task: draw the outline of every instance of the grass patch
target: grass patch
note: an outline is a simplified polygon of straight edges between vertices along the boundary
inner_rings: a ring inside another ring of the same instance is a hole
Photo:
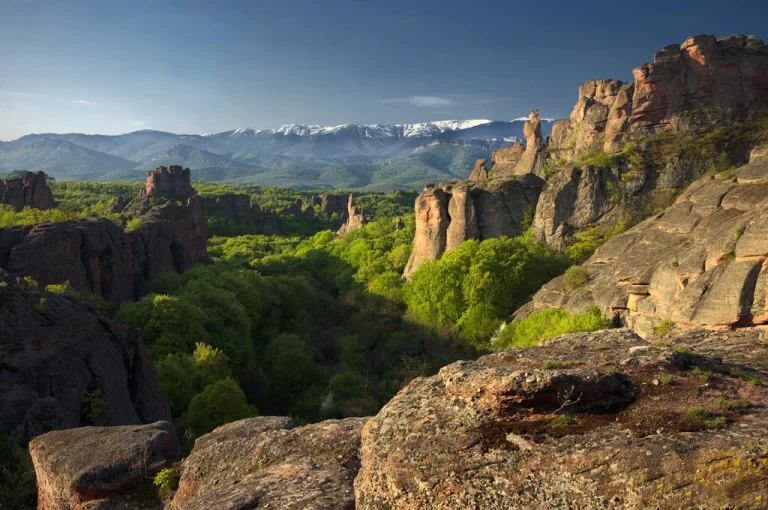
[[[545,360],[542,365],[544,369],[553,369],[572,368],[583,363],[579,361],[555,360]]]
[[[594,307],[582,314],[571,314],[566,311],[557,309],[548,309],[511,322],[493,339],[492,344],[494,348],[499,349],[514,347],[524,347],[538,344],[541,340],[552,338],[569,333],[594,331],[608,328],[609,323],[608,319],[604,318],[597,307]]]
[[[578,419],[572,416],[565,415],[561,415],[554,418],[550,423],[549,426],[555,429],[560,429],[564,428],[578,424]]]
[[[661,376],[659,380],[662,385],[668,385],[666,386],[672,385],[675,383],[675,379],[673,377],[669,376]]]
[[[702,369],[702,368],[697,366],[692,369],[692,372],[698,376],[702,381],[706,382],[710,380],[713,374],[713,372],[709,370]]]
[[[743,413],[748,408],[752,406],[752,404],[748,399],[744,398],[737,400],[730,400],[723,396],[719,396],[716,402],[718,409],[728,412],[739,413]]]

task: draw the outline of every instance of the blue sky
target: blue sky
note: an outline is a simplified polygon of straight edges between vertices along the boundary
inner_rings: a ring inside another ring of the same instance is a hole
[[[0,0],[0,140],[9,140],[31,132],[80,132],[113,134],[148,128],[187,133],[217,132],[242,126],[267,128],[289,123],[334,125],[348,122],[397,123],[460,118],[510,119],[524,115],[537,106],[545,117],[566,118],[575,102],[578,85],[588,79],[607,77],[630,80],[632,68],[649,59],[663,46],[703,32],[720,36],[744,33],[767,38],[768,0],[694,0],[623,2],[440,0],[280,0],[276,1],[196,0]]]

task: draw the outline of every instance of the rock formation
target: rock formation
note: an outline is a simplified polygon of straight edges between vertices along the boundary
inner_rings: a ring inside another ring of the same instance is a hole
[[[148,423],[158,420],[170,420],[170,411],[160,393],[155,370],[138,335],[126,333],[125,328],[96,313],[91,307],[69,297],[56,295],[20,283],[0,270],[0,417],[0,428],[31,438],[48,431],[81,426],[91,422],[98,425],[118,425]]]
[[[140,198],[146,198],[156,196],[164,197],[182,200],[192,197],[197,192],[192,188],[190,178],[190,170],[177,165],[172,165],[167,167],[161,166],[147,173],[147,179],[145,187],[140,191]]]
[[[155,490],[151,485],[154,474],[180,456],[180,449],[173,425],[167,422],[161,421],[152,424],[115,427],[89,427],[51,432],[34,439],[29,447],[38,480],[38,510],[48,510],[106,508],[151,508],[162,509],[163,505],[158,496],[152,497]],[[141,495],[136,494],[143,486],[149,486]]]
[[[147,293],[147,280],[164,271],[182,272],[197,263],[207,261],[207,222],[200,197],[192,196],[181,202],[172,199],[160,206],[153,206],[150,199],[170,189],[183,190],[189,183],[189,173],[163,170],[149,173],[147,184],[141,196],[124,203],[120,210],[133,212],[141,221],[138,229],[125,231],[104,218],[89,218],[81,220],[0,229],[0,268],[14,276],[31,277],[44,286],[68,281],[74,289],[103,297],[114,309],[123,301],[133,300]],[[169,176],[175,176],[176,183],[170,186]],[[115,203],[115,210],[121,204]]]
[[[662,131],[685,134],[702,127],[722,126],[768,114],[768,47],[755,37],[738,36],[716,39],[712,35],[688,38],[682,45],[668,46],[655,55],[654,64],[644,64],[635,69],[635,84],[608,79],[587,81],[579,89],[579,98],[569,118],[555,123],[545,152],[537,110],[533,111],[524,127],[527,144],[524,151],[521,144],[492,153],[491,180],[504,180],[531,173],[547,178],[547,184],[540,196],[518,207],[534,206],[533,230],[538,238],[559,249],[572,245],[580,231],[596,226],[602,232],[610,231],[620,222],[634,224],[669,206],[682,188],[714,167],[740,166],[746,163],[754,141],[742,134],[729,141],[730,145],[716,148],[715,155],[701,151],[696,155],[679,153],[679,147],[666,147],[666,153],[660,139],[652,143],[647,135]],[[454,215],[435,207],[435,196],[428,193],[417,199],[417,235],[414,241],[414,264],[407,267],[406,277],[424,260],[438,258],[449,246],[444,233],[435,231],[436,226]],[[630,140],[647,154],[632,162],[619,153]],[[603,151],[612,152],[617,157],[598,160],[590,157]],[[472,221],[469,217],[469,238],[473,238]],[[457,203],[460,218],[465,217],[461,205]]]
[[[11,205],[15,210],[20,211],[25,207],[29,207],[43,210],[55,207],[55,202],[51,191],[46,182],[46,174],[43,172],[19,172],[11,175],[0,181],[0,204]]]
[[[209,509],[232,510],[245,508],[316,509],[354,509],[353,481],[360,466],[359,453],[361,431],[368,418],[350,418],[343,420],[332,420],[300,427],[289,418],[257,417],[225,425],[198,439],[188,458],[182,463],[179,487],[170,505],[173,510],[205,510]]]
[[[531,213],[535,209],[544,181],[538,177],[529,174],[505,180],[494,179],[482,182],[462,181],[442,184],[438,187],[428,186],[417,198],[415,203],[416,227],[413,249],[404,273],[406,279],[425,261],[440,258],[444,252],[456,248],[465,240],[474,239],[481,240],[495,237],[520,235],[523,231],[526,212]]]
[[[341,195],[324,193],[313,198],[314,205],[320,205],[321,211],[324,214],[329,217],[336,213],[342,222],[346,221],[348,212],[348,197]]]
[[[526,148],[514,170],[513,175],[518,175],[533,174],[541,176],[543,173],[545,159],[544,148],[544,140],[541,133],[541,123],[538,109],[534,109],[529,116],[529,120],[524,123],[523,132],[526,139]]]
[[[765,261],[768,257],[768,224],[765,219],[768,208],[768,158],[757,156],[753,162],[736,170],[733,177],[727,179],[722,176],[706,177],[695,182],[680,196],[672,207],[607,242],[584,265],[589,275],[587,285],[574,290],[567,288],[562,277],[548,283],[520,313],[522,315],[541,308],[556,307],[578,312],[597,304],[605,314],[619,313],[627,325],[643,335],[648,335],[664,319],[685,327],[734,328],[768,323],[768,282]]]
[[[499,149],[493,152],[491,162],[492,166],[491,170],[493,177],[497,179],[506,178],[510,178],[516,175],[515,171],[525,151],[523,144],[517,143],[511,147]]]
[[[443,368],[437,376],[415,379],[368,422],[363,430],[360,473],[355,481],[357,509],[498,508],[743,508],[760,506],[768,491],[768,411],[762,404],[768,396],[768,389],[748,383],[749,378],[768,376],[768,350],[759,333],[695,332],[679,338],[665,338],[669,345],[649,344],[627,330],[608,330],[596,333],[568,335],[531,348],[501,351],[472,362],[461,361]],[[708,371],[713,374],[707,383],[696,374]]]
[[[359,207],[356,206],[354,202],[354,198],[353,194],[350,194],[347,201],[347,214],[345,223],[340,228],[337,232],[337,236],[342,236],[346,234],[359,229],[369,222],[368,218]]]
[[[640,137],[661,130],[681,132],[714,124],[728,124],[737,120],[750,119],[768,113],[768,48],[757,37],[735,36],[717,39],[709,34],[689,38],[680,45],[668,45],[655,55],[653,63],[646,63],[634,69],[635,84],[628,84],[615,80],[586,81],[579,89],[579,99],[569,119],[554,123],[549,145],[568,159],[593,146],[605,151],[617,150],[623,140]]]
[[[469,176],[468,180],[473,181],[483,181],[488,179],[488,173],[486,167],[487,159],[478,159],[475,164],[474,168]]]

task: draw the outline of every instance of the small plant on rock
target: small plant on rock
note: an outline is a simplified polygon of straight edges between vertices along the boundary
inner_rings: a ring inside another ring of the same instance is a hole
[[[669,319],[664,319],[656,326],[655,331],[656,335],[660,336],[664,336],[669,334],[672,330],[674,326],[674,322]]]
[[[153,481],[154,486],[157,488],[158,494],[162,499],[168,498],[178,488],[179,480],[179,475],[173,468],[164,468],[157,473]]]
[[[582,266],[571,266],[565,273],[564,280],[565,285],[572,291],[586,284],[588,279],[588,274],[586,269]]]
[[[550,426],[556,429],[560,429],[564,428],[568,426],[577,425],[578,421],[575,417],[566,415],[561,415],[556,417],[550,422]]]

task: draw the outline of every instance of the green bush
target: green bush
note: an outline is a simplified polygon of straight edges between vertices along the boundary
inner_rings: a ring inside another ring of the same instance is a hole
[[[168,468],[164,468],[155,475],[153,482],[154,486],[157,488],[159,497],[166,500],[178,487],[180,475],[174,469]]]
[[[207,385],[202,392],[193,397],[187,411],[181,421],[198,436],[211,431],[215,428],[227,423],[256,415],[256,410],[247,403],[245,395],[239,385],[231,378],[226,378]]]
[[[563,310],[555,309],[545,310],[514,321],[501,330],[492,343],[494,348],[501,349],[515,347],[525,347],[538,344],[541,340],[552,338],[569,333],[593,331],[604,329],[608,327],[609,321],[601,315],[597,306],[582,314],[571,314]]]
[[[582,266],[572,266],[564,273],[564,283],[570,290],[574,290],[586,284],[588,280],[588,274],[586,269]]]
[[[98,398],[97,394],[93,392],[85,392],[81,399],[82,410],[81,413],[84,423],[90,425],[94,425],[101,414],[102,410],[106,403],[103,399]]]
[[[143,223],[141,218],[136,217],[127,221],[126,226],[127,229],[136,231],[141,229]]]
[[[655,327],[655,331],[656,335],[663,336],[667,335],[673,330],[674,326],[674,322],[669,319],[664,319]]]

